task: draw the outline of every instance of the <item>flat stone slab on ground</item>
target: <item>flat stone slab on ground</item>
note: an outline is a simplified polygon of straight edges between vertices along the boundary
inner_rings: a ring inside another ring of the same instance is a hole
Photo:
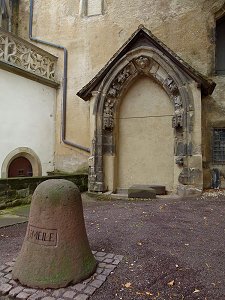
[[[148,187],[154,189],[156,191],[156,195],[166,195],[166,187],[162,185],[148,185]]]
[[[14,262],[10,262],[0,267],[1,271],[0,276],[0,298],[9,296],[11,300],[12,299],[40,300],[66,300],[70,299],[85,300],[89,298],[97,289],[101,287],[111,273],[117,266],[123,258],[123,256],[110,253],[92,251],[95,257],[98,262],[98,266],[96,271],[94,275],[80,283],[69,286],[65,288],[55,289],[47,289],[43,290],[28,288],[15,281],[10,279],[10,277],[12,270],[9,266],[13,266]],[[104,258],[104,262],[102,262],[102,258]]]
[[[134,198],[151,199],[155,199],[156,197],[156,190],[147,185],[132,185],[128,190],[128,198]]]

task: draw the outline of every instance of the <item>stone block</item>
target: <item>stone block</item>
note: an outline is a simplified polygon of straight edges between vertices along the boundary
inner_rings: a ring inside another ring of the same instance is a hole
[[[151,199],[155,199],[156,197],[156,193],[155,189],[152,188],[146,185],[132,185],[128,190],[128,198],[136,198]]]
[[[62,179],[52,179],[43,182],[37,187],[33,195],[26,235],[19,255],[16,261],[12,272],[14,280],[19,280],[21,284],[33,288],[42,288],[40,289],[65,287],[70,283],[77,283],[90,277],[96,270],[97,263],[91,251],[86,233],[81,196],[79,190],[75,184],[69,181]]]
[[[96,279],[103,281],[105,281],[107,277],[106,275],[98,275],[97,274]]]
[[[79,283],[75,285],[70,288],[77,290],[75,291],[82,291],[85,287],[85,285],[81,283]]]
[[[71,299],[73,299],[76,294],[76,292],[72,291],[66,291],[63,295],[63,297]]]
[[[95,280],[90,283],[92,287],[93,286],[95,287],[98,288],[102,285],[104,281],[97,279]]]
[[[89,296],[85,294],[81,294],[77,296],[73,299],[78,300],[85,300],[89,298]]]
[[[2,271],[6,269],[7,267],[7,265],[1,265],[0,267],[0,271]]]
[[[20,286],[19,286],[17,287],[16,287],[10,290],[9,295],[10,296],[14,297],[21,292],[23,292],[21,291],[25,288]]]
[[[111,269],[105,269],[101,274],[108,276],[112,271]]]
[[[12,286],[6,283],[4,283],[0,285],[0,294],[3,294],[4,295],[8,293],[12,288]]]
[[[32,295],[27,299],[32,300],[39,300],[45,297],[46,295],[47,297],[47,293],[42,291],[38,291],[34,294]]]
[[[162,185],[149,185],[149,188],[151,188],[155,190],[157,196],[158,195],[165,195],[166,193],[166,187]]]
[[[31,295],[29,294],[28,294],[22,291],[22,292],[19,293],[16,297],[16,299],[23,300],[29,299],[27,298]]]
[[[17,193],[17,197],[24,198],[29,196],[29,188],[24,189],[18,190],[15,192]]]
[[[95,292],[96,288],[97,287],[89,286],[84,290],[84,294],[85,293],[89,295],[91,295]]]

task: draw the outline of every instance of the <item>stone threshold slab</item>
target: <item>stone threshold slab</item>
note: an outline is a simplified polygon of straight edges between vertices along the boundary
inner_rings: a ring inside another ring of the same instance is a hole
[[[89,298],[97,289],[101,287],[108,277],[123,259],[123,255],[116,255],[111,253],[92,251],[98,263],[96,271],[91,277],[78,284],[70,285],[66,288],[54,289],[36,289],[30,288],[23,286],[18,282],[13,280],[11,272],[14,264],[15,260],[11,262],[6,263],[0,267],[0,299],[3,300],[17,299],[24,300],[67,300],[71,299],[80,300],[85,300]]]

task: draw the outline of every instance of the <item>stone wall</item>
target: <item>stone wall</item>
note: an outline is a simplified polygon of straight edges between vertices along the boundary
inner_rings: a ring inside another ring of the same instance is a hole
[[[87,184],[88,178],[87,174],[76,174],[74,175],[56,175],[52,176],[34,177],[9,178],[5,179],[0,179],[0,209],[5,209],[3,208],[29,203],[31,200],[31,196],[36,188],[40,183],[49,179],[66,179],[76,184],[81,192],[87,191]]]

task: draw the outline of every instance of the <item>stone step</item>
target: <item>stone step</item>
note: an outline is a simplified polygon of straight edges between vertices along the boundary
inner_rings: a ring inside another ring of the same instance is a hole
[[[156,191],[156,195],[165,195],[166,193],[166,187],[162,185],[148,185],[148,187],[152,188]]]
[[[147,198],[152,199],[156,198],[156,195],[165,195],[166,193],[166,191],[165,186],[161,185],[132,185],[128,190],[128,198]]]
[[[155,199],[156,197],[156,193],[155,189],[152,188],[148,186],[140,185],[132,185],[128,190],[128,198],[136,198],[151,199]]]

